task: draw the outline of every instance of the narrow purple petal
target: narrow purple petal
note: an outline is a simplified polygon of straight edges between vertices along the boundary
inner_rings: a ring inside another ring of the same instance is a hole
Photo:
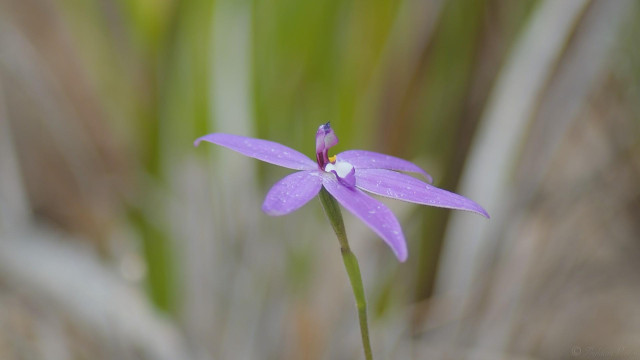
[[[276,183],[269,191],[262,206],[262,210],[269,215],[277,216],[281,215],[285,215],[298,209],[304,205],[318,193],[322,185],[322,177],[319,171],[301,171],[287,176]]]
[[[399,261],[404,262],[407,258],[407,248],[405,240],[400,224],[394,215],[385,205],[369,196],[357,188],[349,188],[341,184],[332,176],[323,176],[323,185],[332,196],[337,199],[340,204],[361,220],[385,241],[395,254]]]
[[[425,183],[408,175],[388,170],[380,169],[360,169],[356,171],[356,186],[359,188],[375,194],[400,200],[421,204],[438,207],[470,211],[475,212],[489,218],[488,214],[481,206],[469,199],[457,194],[446,191]]]
[[[348,150],[337,155],[337,160],[346,161],[352,164],[357,169],[384,169],[420,173],[426,178],[429,183],[433,182],[432,176],[416,165],[406,160],[384,154],[362,150]]]
[[[202,140],[223,146],[247,156],[270,163],[284,167],[297,170],[312,170],[317,169],[317,164],[306,156],[299,152],[288,147],[275,142],[235,135],[220,133],[214,133],[203,136],[197,139],[194,143],[196,147]]]

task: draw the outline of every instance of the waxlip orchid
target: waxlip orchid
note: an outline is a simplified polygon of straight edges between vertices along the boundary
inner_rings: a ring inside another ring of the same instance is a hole
[[[407,247],[401,226],[392,212],[383,204],[364,192],[414,203],[445,208],[471,211],[489,218],[488,213],[476,203],[460,195],[443,190],[398,171],[419,173],[432,183],[431,176],[411,162],[391,156],[363,150],[349,150],[330,157],[327,151],[339,142],[329,123],[319,126],[316,135],[316,163],[301,153],[283,145],[270,141],[229,134],[215,133],[198,138],[195,142],[196,147],[202,140],[229,148],[246,156],[284,167],[300,171],[287,176],[276,183],[269,191],[262,206],[262,210],[269,215],[284,215],[297,210],[317,195],[323,186],[341,205],[361,220],[386,242],[400,261],[405,261],[407,257]]]

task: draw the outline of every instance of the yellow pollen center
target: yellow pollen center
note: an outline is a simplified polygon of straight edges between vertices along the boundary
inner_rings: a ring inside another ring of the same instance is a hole
[[[331,163],[335,163],[336,161],[337,156],[335,155],[333,156],[332,156],[328,158]]]

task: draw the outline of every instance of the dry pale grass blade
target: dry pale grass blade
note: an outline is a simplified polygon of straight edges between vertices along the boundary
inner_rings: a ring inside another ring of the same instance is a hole
[[[561,239],[573,230],[575,238],[584,238],[579,219],[587,219],[579,205],[570,211],[559,211],[560,203],[548,206],[536,215],[534,203],[545,203],[545,198],[540,198],[540,191],[546,189],[549,197],[566,198],[566,192],[558,188],[549,189],[543,182],[554,171],[553,158],[566,151],[569,138],[566,134],[575,120],[588,118],[591,108],[585,106],[602,70],[631,2],[546,2],[541,4],[502,73],[484,116],[477,139],[472,148],[462,180],[460,192],[477,200],[486,207],[493,218],[488,223],[460,214],[454,214],[445,239],[445,251],[437,289],[440,296],[450,299],[445,306],[437,307],[431,314],[456,314],[457,318],[450,317],[453,332],[444,334],[451,350],[463,343],[470,350],[461,352],[470,358],[483,358],[483,353],[505,354],[517,347],[521,353],[540,353],[553,358],[570,354],[572,337],[566,327],[551,338],[542,334],[553,331],[549,324],[563,328],[553,321],[553,309],[544,307],[532,294],[546,293],[549,299],[558,295],[562,281],[555,281],[555,291],[541,284],[559,279],[543,270],[541,266],[565,268],[573,250],[556,247],[552,252],[545,239],[556,238]],[[634,290],[615,298],[623,308],[635,297]],[[620,229],[629,227],[623,222],[610,220]],[[592,338],[607,344],[605,333]],[[577,153],[573,153],[573,164],[581,161]],[[562,295],[570,298],[577,295],[567,291]],[[574,326],[578,327],[579,321],[568,316]],[[448,321],[432,319],[432,323],[441,324]],[[566,259],[560,265],[558,256]],[[625,325],[618,329],[634,329]],[[554,223],[564,230],[555,230]],[[578,297],[572,303],[580,303]]]
[[[549,0],[540,4],[529,24],[520,38],[500,75],[481,122],[461,179],[459,192],[483,205],[492,216],[490,221],[460,213],[453,213],[445,239],[442,263],[436,291],[441,294],[459,294],[461,300],[472,288],[473,275],[480,264],[483,250],[492,248],[491,239],[492,232],[501,227],[504,218],[502,206],[508,194],[512,168],[517,159],[518,150],[523,142],[527,125],[534,111],[538,97],[547,82],[580,15],[588,4],[586,0],[558,1]]]
[[[514,179],[517,184],[517,202],[522,206],[526,206],[525,202],[533,197],[540,186],[544,176],[548,173],[552,159],[572,123],[579,120],[577,115],[585,105],[596,81],[603,76],[603,66],[614,61],[613,56],[620,54],[613,52],[621,25],[629,20],[625,18],[631,1],[623,0],[618,2],[595,1],[581,21],[571,42],[567,47],[564,54],[540,99],[540,103],[534,115],[526,144],[522,149],[522,157]]]
[[[5,103],[11,115],[12,136],[23,174],[23,184],[28,194],[32,210],[40,216],[66,229],[88,235],[89,239],[98,243],[105,238],[114,213],[119,207],[118,181],[122,179],[122,168],[118,164],[119,151],[111,143],[114,139],[107,129],[102,111],[97,102],[95,93],[88,81],[66,31],[64,22],[59,19],[56,12],[47,13],[44,5],[35,3],[33,8],[21,3],[16,3],[0,16],[0,70],[4,87],[12,90],[5,92]],[[40,32],[46,28],[46,35]]]
[[[584,0],[560,1],[547,0],[541,3],[533,14],[529,24],[524,30],[499,76],[480,124],[462,175],[458,192],[473,199],[484,206],[493,219],[487,220],[464,213],[453,213],[445,236],[440,269],[435,288],[436,296],[443,296],[450,300],[444,309],[433,309],[434,321],[440,323],[438,316],[461,316],[467,312],[476,288],[482,285],[475,282],[477,273],[487,261],[487,252],[496,247],[495,235],[505,223],[504,207],[508,199],[512,168],[517,160],[518,151],[524,139],[526,130],[540,95],[561,55],[579,18],[589,3]],[[443,341],[445,350],[454,348],[462,328],[453,325],[452,330]]]
[[[269,304],[268,293],[256,274],[264,274],[258,269],[250,269],[247,264],[259,264],[252,258],[271,252],[270,261],[283,262],[284,253],[273,253],[272,242],[266,240],[260,207],[261,196],[257,189],[256,172],[256,161],[210,144],[203,145],[190,151],[177,161],[170,157],[161,159],[169,170],[169,178],[171,199],[167,203],[169,213],[167,230],[175,241],[173,245],[182,268],[179,274],[182,286],[181,301],[183,305],[180,310],[188,338],[203,353],[220,359],[259,358],[258,351],[267,348],[258,342],[269,338],[269,334],[257,335],[262,324],[261,313],[272,311],[264,308]],[[206,65],[211,76],[207,84],[210,90],[208,123],[210,131],[254,136],[251,91],[251,7],[245,3],[229,1],[219,1],[214,4],[209,27],[211,43],[198,45],[211,50]],[[195,153],[205,151],[211,154],[209,163],[195,161]],[[269,275],[276,276],[280,273],[271,268]]]
[[[546,227],[541,221],[526,221],[535,207],[534,201],[540,201],[540,190],[552,169],[552,160],[558,156],[558,151],[567,139],[567,132],[574,125],[585,123],[584,118],[585,107],[594,91],[594,83],[603,76],[603,70],[627,10],[631,7],[629,1],[608,2],[596,1],[588,8],[577,27],[574,34],[542,95],[532,121],[517,169],[518,175],[513,177],[510,197],[507,204],[510,224],[506,224],[501,235],[503,243],[496,248],[503,248],[495,265],[497,275],[487,292],[492,300],[480,322],[480,327],[491,327],[493,331],[479,335],[478,344],[495,349],[506,348],[511,334],[517,325],[520,304],[512,300],[523,298],[528,291],[527,277],[535,271],[537,254],[546,251],[544,243],[539,242],[540,230]],[[497,326],[491,326],[496,319],[507,313],[513,314]],[[524,230],[518,230],[519,226],[513,224],[523,224]]]
[[[0,233],[25,226],[29,219],[30,213],[26,192],[23,185],[21,171],[18,160],[13,141],[12,134],[5,102],[2,80],[0,76],[0,205]]]
[[[0,279],[10,288],[48,305],[48,309],[63,315],[100,342],[100,347],[119,349],[126,354],[131,354],[130,359],[170,360],[190,358],[182,338],[177,329],[156,313],[144,294],[140,290],[130,287],[115,275],[113,271],[101,264],[95,255],[78,247],[76,243],[46,230],[26,230],[0,239]]]

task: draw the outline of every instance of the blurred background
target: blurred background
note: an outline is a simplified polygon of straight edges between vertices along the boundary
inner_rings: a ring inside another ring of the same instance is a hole
[[[330,120],[341,142],[333,150],[367,149],[410,159],[434,175],[435,185],[470,197],[490,211],[491,221],[472,214],[387,201],[403,226],[409,247],[409,261],[400,264],[376,234],[346,213],[347,231],[361,264],[368,302],[374,356],[380,359],[640,359],[640,2],[632,0],[338,0],[316,1],[270,0],[0,0],[0,359],[362,359],[356,308],[335,238],[317,200],[287,217],[269,218],[259,209],[267,190],[288,172],[207,143],[194,149],[192,140],[206,133],[225,132],[274,140],[313,156],[316,127]]]

